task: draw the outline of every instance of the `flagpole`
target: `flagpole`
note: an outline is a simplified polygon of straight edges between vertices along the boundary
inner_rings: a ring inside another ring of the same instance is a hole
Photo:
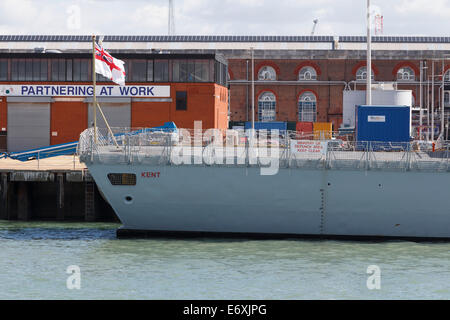
[[[95,44],[96,37],[94,34],[92,37],[93,53],[92,58],[93,56],[92,66],[93,86],[93,105],[94,125],[94,139],[96,145],[97,143],[97,121],[96,117],[97,109],[96,90],[96,80],[95,61],[95,51],[96,53]]]

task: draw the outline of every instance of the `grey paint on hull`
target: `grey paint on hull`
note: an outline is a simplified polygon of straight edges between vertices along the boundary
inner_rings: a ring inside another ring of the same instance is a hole
[[[259,176],[259,168],[219,167],[122,165],[87,164],[97,184],[120,218],[125,229],[167,231],[281,234],[315,235],[369,236],[450,238],[450,199],[445,192],[450,186],[447,173],[371,171],[282,169],[274,176]],[[107,178],[107,173],[135,173],[137,177],[137,186],[112,186]],[[141,178],[141,172],[160,172],[160,178]],[[132,203],[126,203],[125,196],[133,197]]]

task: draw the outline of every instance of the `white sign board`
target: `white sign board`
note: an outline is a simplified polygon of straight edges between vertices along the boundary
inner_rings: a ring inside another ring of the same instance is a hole
[[[324,141],[304,140],[291,140],[291,153],[298,154],[321,154],[325,155],[327,152],[328,142]]]
[[[48,97],[71,96],[84,97],[93,95],[93,85],[49,85],[45,84],[39,85],[27,85],[0,85],[0,96],[37,96]],[[134,86],[130,85],[122,86],[113,85],[109,86],[97,85],[96,90],[97,96],[102,97],[145,97],[166,98],[170,97],[170,86]]]
[[[384,122],[382,123],[386,122],[386,119],[384,115],[369,115],[368,118],[368,122]]]

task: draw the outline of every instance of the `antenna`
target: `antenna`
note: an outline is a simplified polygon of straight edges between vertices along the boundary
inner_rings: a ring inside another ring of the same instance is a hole
[[[314,36],[315,30],[319,20],[318,19],[314,19],[313,22],[313,26],[311,34],[311,36]]]
[[[174,5],[173,0],[169,0],[169,4],[168,23],[168,35],[174,35],[175,33],[175,28],[174,9]]]

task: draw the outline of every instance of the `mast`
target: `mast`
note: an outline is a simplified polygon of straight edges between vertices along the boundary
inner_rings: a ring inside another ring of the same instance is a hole
[[[432,74],[431,93],[431,141],[434,142],[434,111],[435,113],[434,106],[434,101],[435,97],[434,94],[434,90],[435,64],[433,59],[432,61]]]
[[[445,84],[444,77],[445,79],[444,70],[444,58],[442,61],[442,81],[441,100],[441,131],[442,139],[444,139],[444,131],[445,121],[444,123],[445,112],[444,108],[445,104],[445,89],[444,91]]]
[[[254,49],[255,48],[251,47],[251,51],[252,69],[252,119],[252,130],[256,129],[255,128],[255,93],[254,74]]]
[[[93,60],[92,61],[92,67],[93,87],[93,106],[94,126],[94,139],[96,145],[97,143],[97,121],[96,116],[97,110],[96,89],[96,81],[95,60],[95,53],[96,49],[95,48],[95,43],[96,37],[94,34],[92,37],[92,44],[93,48],[92,55]]]
[[[426,74],[427,84],[427,141],[430,141],[430,103],[430,78],[427,70]],[[426,64],[426,61],[425,62]]]
[[[370,0],[367,0],[367,57],[366,78],[367,80],[366,85],[366,105],[372,105],[371,78],[372,69],[371,52],[371,25],[370,16],[371,18],[370,9]]]
[[[423,60],[421,60],[420,63],[420,77],[419,100],[420,109],[419,114],[419,140],[422,140],[422,134],[423,118],[422,120],[423,114],[423,88],[422,84],[423,74]]]

